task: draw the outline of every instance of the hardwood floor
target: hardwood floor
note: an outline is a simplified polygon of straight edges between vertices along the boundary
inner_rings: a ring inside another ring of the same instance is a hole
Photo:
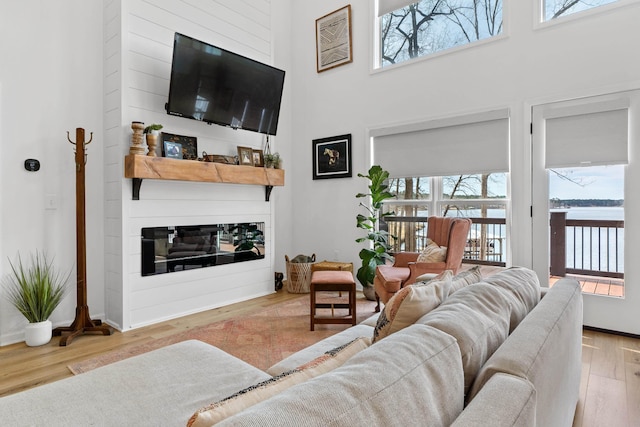
[[[55,336],[50,344],[41,347],[29,348],[23,343],[0,347],[0,396],[6,395],[71,376],[68,364],[93,357],[127,345],[138,344],[188,329],[252,312],[298,296],[282,291],[275,294],[161,323],[124,333],[117,332],[111,336],[81,336],[66,347],[60,347]],[[582,377],[579,402],[574,423],[575,427],[605,426],[612,427],[630,427],[640,425],[640,340],[599,332],[584,330],[583,337]]]

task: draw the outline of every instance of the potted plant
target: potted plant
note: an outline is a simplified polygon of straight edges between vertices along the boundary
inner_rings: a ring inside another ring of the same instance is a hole
[[[234,261],[240,261],[256,259],[263,257],[257,245],[264,245],[264,238],[263,233],[256,224],[241,223],[243,224],[238,224],[230,229],[233,234],[233,243],[235,248]]]
[[[384,264],[388,261],[393,261],[393,257],[389,253],[391,248],[388,242],[389,232],[380,229],[380,221],[385,217],[394,215],[394,212],[382,212],[383,202],[395,196],[387,190],[386,181],[390,174],[377,165],[372,165],[367,175],[358,174],[358,176],[369,180],[369,193],[358,193],[355,198],[370,198],[370,204],[360,202],[360,206],[366,209],[367,215],[357,214],[357,227],[366,231],[366,235],[355,240],[359,243],[367,242],[367,246],[358,253],[363,265],[357,271],[356,276],[361,284],[366,297],[371,300],[375,300],[375,293],[373,289],[373,281],[375,276],[376,266]]]
[[[147,156],[156,156],[156,146],[157,146],[159,131],[164,127],[160,124],[152,124],[145,127],[144,132],[146,136],[146,140],[148,147],[148,151]]]
[[[269,168],[273,168],[280,169],[281,165],[281,159],[279,153],[278,154],[277,152],[272,154],[268,153],[264,155],[264,163],[265,167]]]
[[[25,329],[25,341],[28,346],[37,346],[46,344],[51,340],[52,332],[52,325],[49,319],[51,315],[66,294],[67,284],[71,271],[65,275],[60,274],[47,259],[46,255],[37,252],[35,256],[31,255],[31,266],[25,267],[19,255],[17,264],[10,263],[12,271],[5,280],[8,290],[8,299],[14,306],[29,322]]]

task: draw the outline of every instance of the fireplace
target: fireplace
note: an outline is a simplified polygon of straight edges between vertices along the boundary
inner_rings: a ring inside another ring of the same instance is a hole
[[[264,222],[215,224],[203,225],[172,226],[141,228],[141,275],[146,276],[183,271],[196,268],[203,268],[232,263],[250,261],[265,258],[264,229]]]

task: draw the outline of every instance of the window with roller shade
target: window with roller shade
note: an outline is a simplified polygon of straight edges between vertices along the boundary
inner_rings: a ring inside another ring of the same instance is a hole
[[[390,172],[389,189],[397,198],[386,201],[385,210],[396,214],[387,221],[388,230],[393,237],[391,242],[394,252],[405,251],[421,251],[426,243],[426,221],[429,215],[473,217],[474,224],[470,233],[466,256],[468,261],[504,265],[506,259],[507,237],[506,221],[510,204],[508,187],[509,155],[509,112],[505,109],[380,129],[371,130],[374,162]]]

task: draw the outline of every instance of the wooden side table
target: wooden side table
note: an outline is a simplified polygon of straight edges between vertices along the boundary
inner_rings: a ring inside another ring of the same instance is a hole
[[[355,283],[352,273],[348,271],[343,271],[321,270],[312,273],[310,289],[310,330],[314,331],[315,324],[356,324],[356,294]],[[316,303],[316,293],[321,291],[336,291],[340,292],[340,297],[343,291],[348,293],[348,298],[347,302],[333,303]],[[316,308],[332,308],[332,317],[316,317]],[[333,310],[336,308],[348,308],[348,317],[334,317]]]

